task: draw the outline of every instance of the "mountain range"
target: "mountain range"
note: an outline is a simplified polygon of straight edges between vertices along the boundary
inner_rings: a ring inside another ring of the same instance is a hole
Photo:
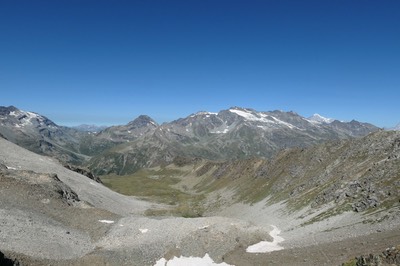
[[[82,124],[80,125],[71,127],[79,131],[87,132],[91,132],[96,133],[101,131],[106,128],[108,127],[106,126],[99,126],[95,125]]]
[[[146,115],[142,115],[125,125],[108,127],[98,132],[60,126],[43,116],[33,112],[22,111],[11,105],[10,107],[0,107],[0,134],[9,140],[36,153],[49,155],[57,158],[63,162],[87,166],[98,174],[116,173],[121,174],[134,172],[144,167],[169,164],[176,158],[200,158],[212,160],[221,160],[240,159],[257,157],[269,158],[282,149],[293,147],[305,147],[326,141],[359,137],[380,129],[370,124],[354,121],[346,122],[325,118],[316,114],[309,118],[305,118],[293,112],[274,111],[268,112],[260,112],[252,109],[235,107],[215,113],[205,112],[200,112],[160,125]]]
[[[98,131],[86,131],[60,126],[38,113],[23,111],[11,106],[0,108],[0,264],[27,265],[164,265],[167,261],[205,258],[223,265],[337,265],[347,261],[346,265],[376,265],[365,262],[370,258],[379,259],[385,265],[400,263],[399,233],[400,217],[399,205],[400,187],[400,133],[396,131],[384,131],[370,124],[355,121],[344,122],[315,115],[307,119],[293,112],[274,111],[262,112],[247,108],[233,107],[216,113],[200,112],[160,125],[148,116],[142,115],[125,125],[114,126]],[[261,245],[275,248],[274,252],[263,253],[257,248],[255,254],[248,251]],[[102,175],[101,180],[83,168],[85,166]],[[376,254],[386,249],[382,254],[366,257],[353,257],[365,254]]]

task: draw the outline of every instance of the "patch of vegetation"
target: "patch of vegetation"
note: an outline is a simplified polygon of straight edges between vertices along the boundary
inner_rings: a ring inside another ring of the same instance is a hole
[[[357,261],[354,257],[353,259],[351,259],[348,261],[342,264],[342,266],[357,266]]]
[[[102,176],[101,179],[106,186],[119,193],[130,196],[135,196],[142,199],[158,203],[162,203],[171,205],[171,209],[159,210],[155,210],[151,209],[146,212],[146,215],[153,216],[162,216],[169,215],[187,217],[201,217],[204,211],[202,203],[204,199],[204,195],[193,195],[172,187],[172,185],[176,184],[181,180],[177,178],[181,173],[174,169],[161,168],[160,170],[141,170],[131,175],[122,175],[124,176],[112,175]]]

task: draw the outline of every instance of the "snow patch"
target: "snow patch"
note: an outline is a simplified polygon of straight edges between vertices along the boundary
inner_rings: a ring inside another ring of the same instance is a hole
[[[200,230],[202,230],[206,229],[210,226],[208,225],[206,225],[201,227],[197,228]]]
[[[39,115],[35,113],[31,112],[26,112],[27,117],[31,118],[30,119],[34,118],[38,118],[38,119],[42,120],[42,117]]]
[[[111,220],[98,220],[99,222],[108,224],[112,224],[115,222]]]
[[[17,170],[17,168],[13,167],[6,166],[7,169],[10,170]]]
[[[214,130],[210,130],[210,133],[219,134],[225,134],[229,132],[229,127],[226,125],[224,125],[219,127],[212,129]]]
[[[215,131],[210,133],[222,134],[225,134],[229,132],[229,130],[230,129],[226,128],[225,129],[221,131]]]
[[[211,115],[217,115],[218,113],[211,112],[201,111],[199,112],[198,112],[190,116],[192,118],[196,117],[197,116],[201,116],[205,115],[208,119],[210,116]]]
[[[281,231],[276,227],[276,226],[272,225],[273,229],[270,233],[271,237],[273,238],[273,242],[266,241],[262,241],[256,244],[249,246],[246,250],[246,252],[251,253],[266,253],[270,252],[284,249],[283,247],[278,244],[282,242],[283,242],[285,238],[280,237],[279,235]]]
[[[150,230],[148,229],[140,229],[139,227],[139,231],[143,234],[148,232]]]
[[[190,266],[188,265],[197,266],[211,266],[215,265],[226,266],[234,266],[223,262],[221,263],[216,263],[212,260],[208,254],[207,252],[203,258],[197,257],[182,257],[184,256],[179,257],[175,257],[172,259],[168,261],[164,258],[159,259],[154,266]]]

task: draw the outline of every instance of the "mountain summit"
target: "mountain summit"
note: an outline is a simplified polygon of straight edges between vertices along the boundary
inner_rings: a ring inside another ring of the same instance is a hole
[[[315,114],[308,118],[308,120],[318,123],[332,123],[335,119],[330,118],[326,118],[316,113],[317,114]]]

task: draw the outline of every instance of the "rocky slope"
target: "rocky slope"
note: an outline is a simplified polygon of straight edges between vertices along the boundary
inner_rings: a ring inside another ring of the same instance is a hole
[[[252,160],[223,163],[217,163],[209,162],[196,169],[196,175],[208,177],[201,183],[196,185],[196,189],[211,190],[230,187],[234,191],[240,192],[235,196],[241,201],[256,202],[267,197],[272,202],[286,201],[290,209],[297,210],[307,207],[314,210],[325,208],[324,215],[315,218],[315,220],[321,219],[346,211],[361,212],[391,209],[399,207],[400,189],[400,133],[380,131],[359,139],[337,142],[331,142],[304,149],[299,148],[282,151],[270,161]]]
[[[400,246],[396,247],[391,247],[386,249],[386,250],[379,254],[375,255],[372,254],[359,256],[347,262],[342,264],[342,266],[360,265],[365,266],[377,266],[396,265],[400,265]]]
[[[100,174],[113,172],[119,174],[130,173],[142,168],[171,163],[175,157],[200,158],[216,160],[239,159],[257,157],[269,158],[281,149],[292,147],[306,147],[328,140],[343,139],[362,136],[379,129],[373,125],[352,121],[347,123],[334,120],[324,120],[320,117],[307,119],[293,112],[274,111],[270,112],[258,112],[254,110],[235,107],[218,113],[201,112],[164,124],[129,142],[121,145],[92,158],[88,165],[93,170]]]

